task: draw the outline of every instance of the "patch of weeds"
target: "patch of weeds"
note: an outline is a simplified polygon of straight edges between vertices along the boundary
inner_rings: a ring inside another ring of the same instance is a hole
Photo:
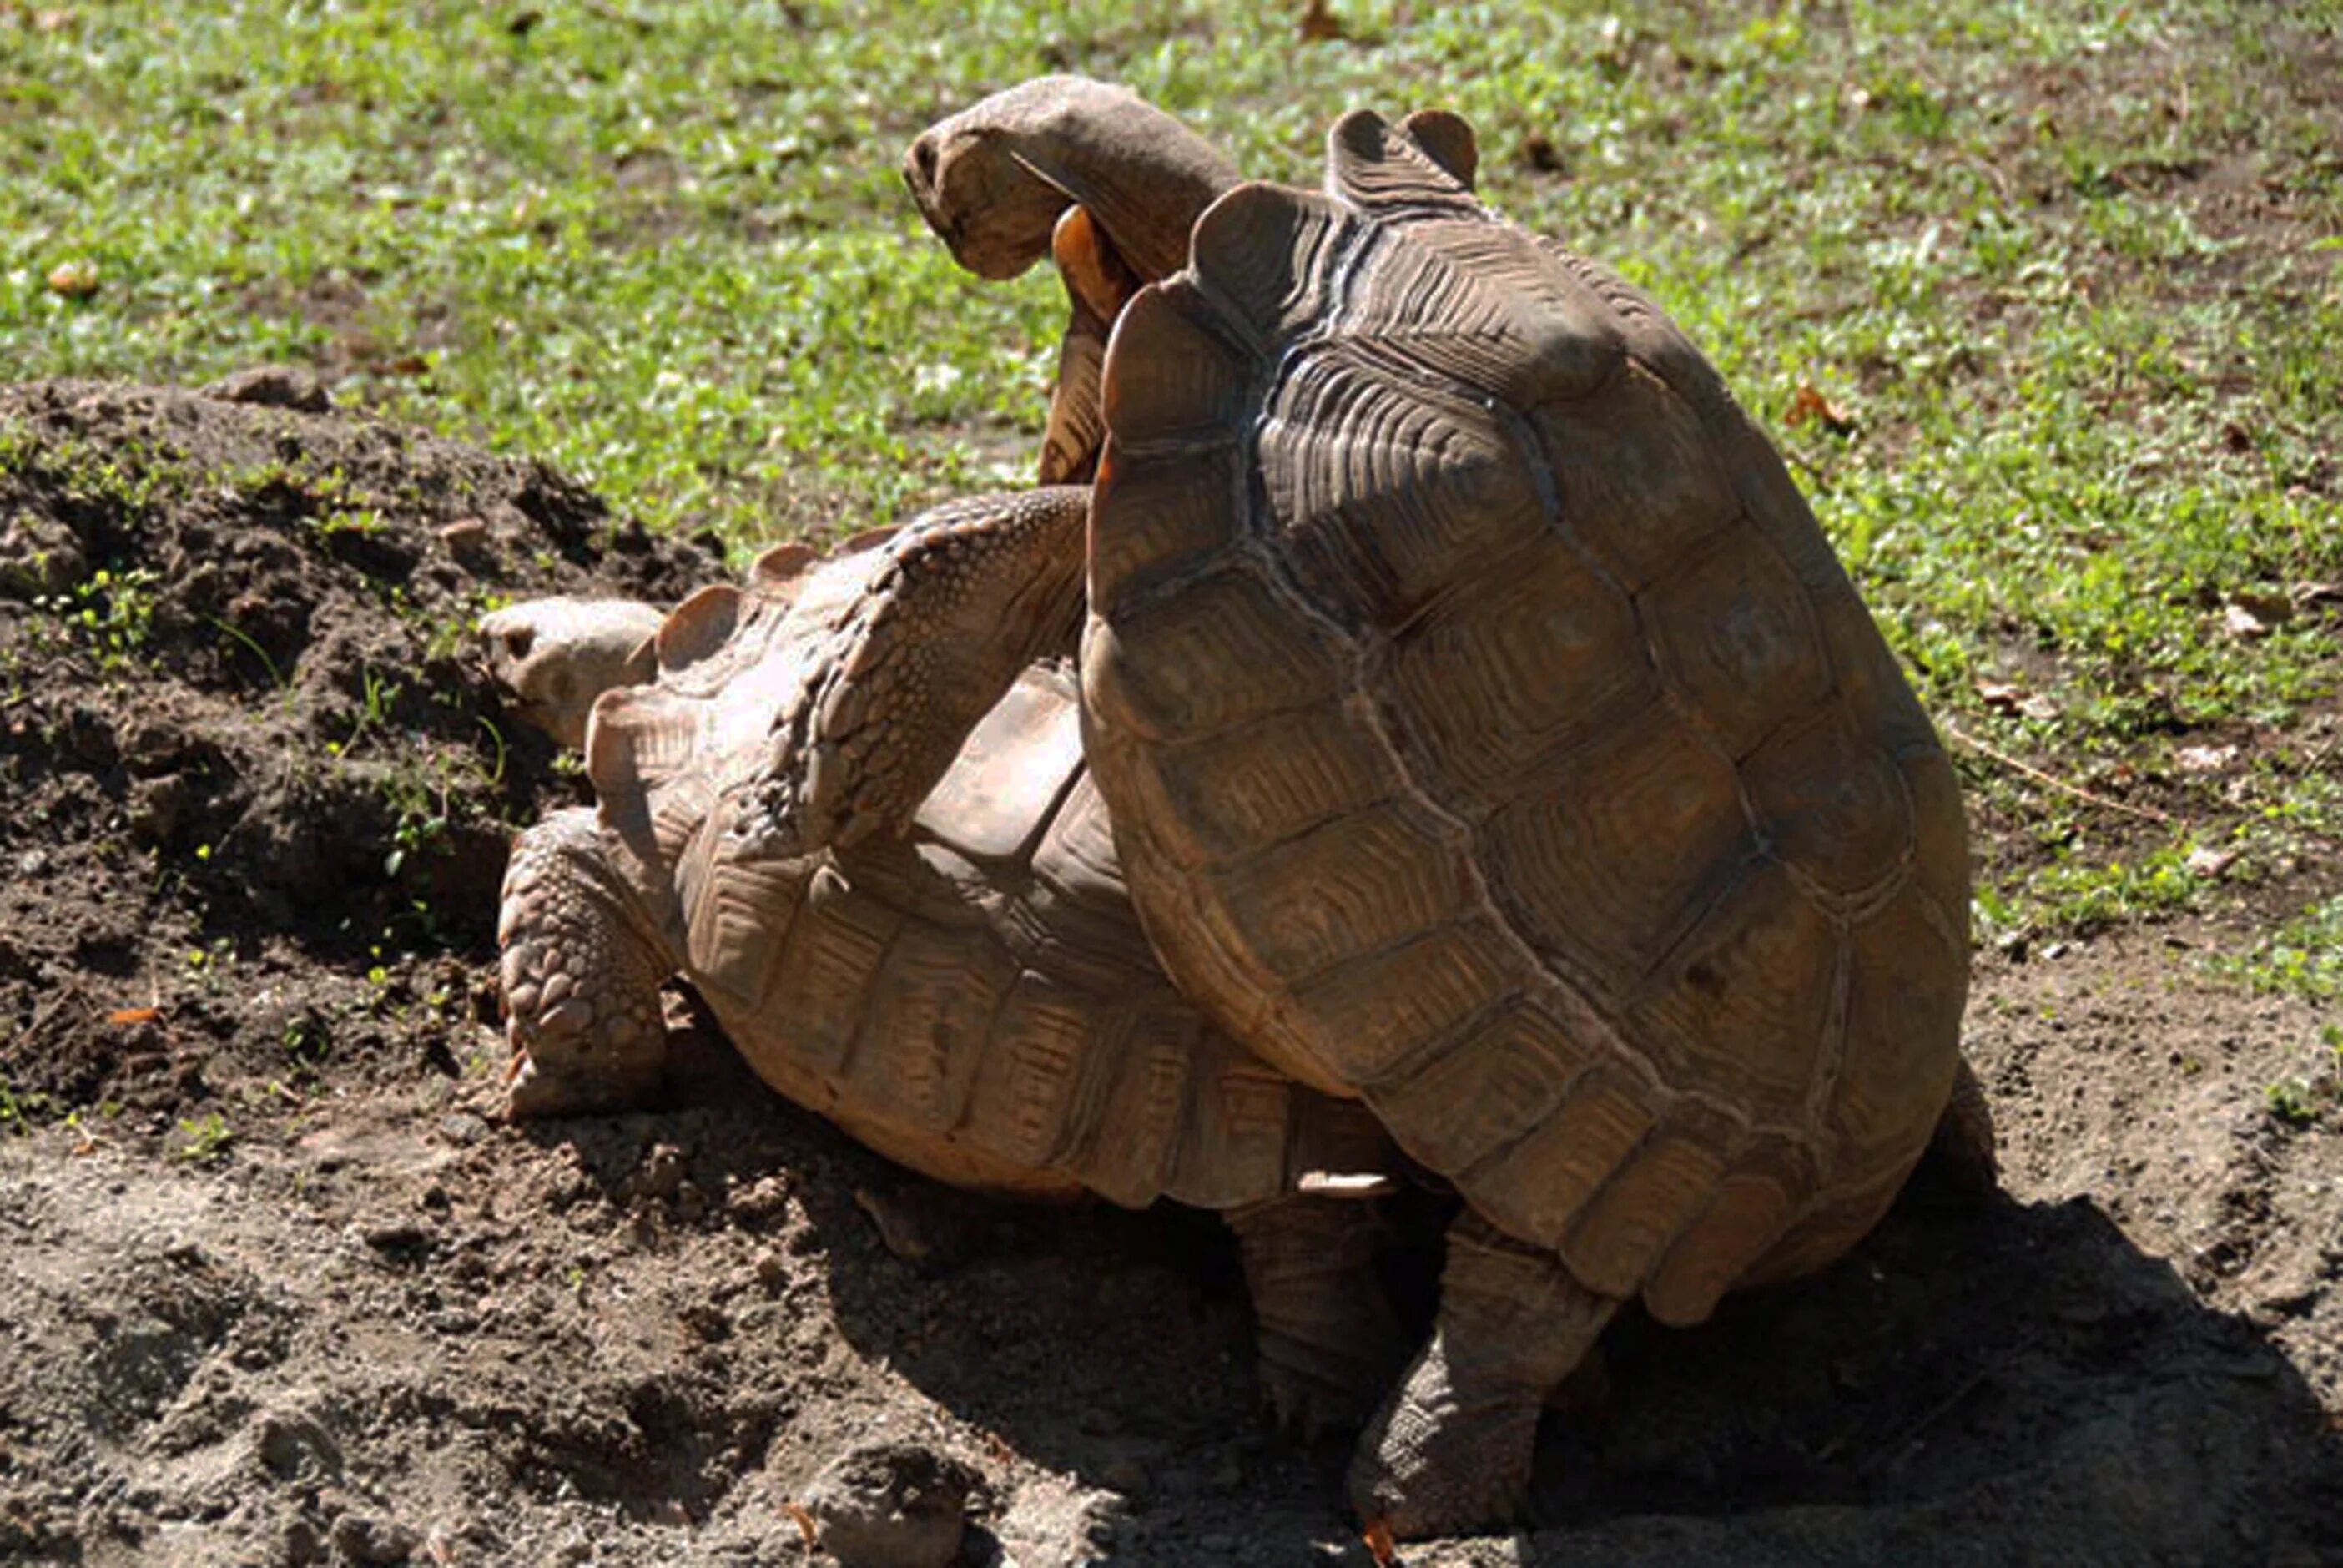
[[[50,1105],[50,1096],[37,1091],[20,1091],[4,1076],[0,1076],[0,1133],[25,1133],[29,1131],[35,1121],[46,1115]]]
[[[306,1009],[287,1021],[281,1032],[279,1044],[294,1065],[297,1076],[313,1072],[324,1065],[331,1053],[332,1039],[330,1023],[325,1016],[312,1009]]]
[[[2318,1000],[2331,1000],[2343,994],[2343,894],[2312,905],[2263,937],[2247,955],[2216,960],[2218,968],[2243,980],[2255,991],[2298,995]]]
[[[2054,839],[2051,860],[2006,888],[1981,882],[1972,900],[1986,940],[2006,940],[2023,933],[2054,930],[2083,936],[2117,922],[2168,915],[2188,908],[2206,885],[2206,878],[2189,865],[2195,841],[2185,837],[2137,855],[2101,859]]]
[[[100,568],[65,593],[35,598],[35,608],[46,612],[92,648],[101,670],[112,674],[126,668],[147,647],[151,638],[158,577],[150,568]]]
[[[223,936],[204,946],[188,950],[183,959],[183,966],[189,980],[206,996],[216,996],[226,991],[231,983],[230,973],[236,956],[234,938]]]
[[[2270,1084],[2265,1091],[2265,1103],[2270,1117],[2290,1129],[2300,1131],[2319,1124],[2325,1111],[2343,1106],[2343,1024],[2328,1023],[2321,1026],[2318,1061],[2308,1072]]]
[[[224,1159],[236,1141],[237,1134],[219,1112],[210,1112],[199,1118],[178,1120],[179,1142],[176,1151],[178,1158],[190,1162],[211,1163]]]

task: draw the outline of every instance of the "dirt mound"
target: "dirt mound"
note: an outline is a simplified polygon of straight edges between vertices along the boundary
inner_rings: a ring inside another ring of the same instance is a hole
[[[320,1059],[425,1047],[431,1016],[460,1017],[476,1003],[468,969],[442,959],[485,952],[510,827],[531,819],[551,781],[548,749],[500,714],[468,654],[472,621],[496,598],[588,588],[670,598],[721,570],[711,553],[617,523],[595,496],[541,465],[498,457],[370,420],[334,417],[314,387],[282,373],[244,377],[214,395],[69,382],[0,390],[0,647],[8,686],[0,757],[16,809],[0,829],[0,852],[12,873],[0,932],[0,1016],[13,1024],[5,1082],[22,1107],[189,1106],[217,1054],[290,1073]]]
[[[762,1091],[711,1041],[697,1089],[672,1111],[514,1130],[496,1122],[492,907],[509,828],[578,794],[543,744],[508,726],[464,653],[472,618],[498,598],[599,587],[669,600],[721,570],[710,550],[649,538],[553,472],[320,408],[297,378],[275,377],[220,397],[75,384],[0,390],[0,645],[7,662],[0,1020],[0,1560],[94,1564],[798,1562],[817,1516],[884,1519],[887,1488],[920,1494],[925,1560],[963,1508],[962,1564],[1365,1563],[1340,1514],[1341,1443],[1303,1450],[1255,1425],[1249,1334],[1233,1253],[1208,1217],[999,1207],[909,1178]],[[1981,1210],[1913,1196],[1844,1266],[1679,1333],[1627,1318],[1608,1336],[1609,1395],[1548,1423],[1533,1532],[1406,1550],[1407,1564],[2326,1561],[2343,1499],[2336,1269],[2343,1153],[2331,1112],[2273,1119],[2263,1089],[2301,1070],[2319,1024],[2312,1010],[2204,980],[2172,932],[2117,938],[1981,970],[1970,1044],[2001,1115],[2008,1197]],[[1438,1264],[1409,1223],[1395,1213],[1393,1267],[1420,1309]]]

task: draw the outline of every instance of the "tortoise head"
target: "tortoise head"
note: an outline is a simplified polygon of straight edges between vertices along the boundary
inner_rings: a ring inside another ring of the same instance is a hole
[[[1072,75],[1040,77],[990,96],[936,125],[915,140],[906,158],[904,176],[922,215],[964,267],[990,279],[1016,276],[1050,252],[1052,228],[1067,207],[1078,204],[1091,210],[1120,254],[1146,280],[1165,276],[1186,263],[1189,229],[1210,202],[1238,182],[1233,164],[1186,126],[1123,88]]]
[[[664,618],[659,609],[634,601],[555,597],[508,606],[484,618],[480,623],[481,652],[490,679],[519,718],[551,736],[558,744],[573,750],[583,747],[588,716],[597,698],[606,689],[648,681],[655,672],[651,643]]]

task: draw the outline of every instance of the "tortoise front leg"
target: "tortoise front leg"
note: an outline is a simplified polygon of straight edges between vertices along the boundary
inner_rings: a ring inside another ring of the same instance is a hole
[[[1225,1216],[1237,1239],[1257,1322],[1259,1371],[1265,1402],[1276,1422],[1313,1439],[1321,1431],[1356,1428],[1374,1411],[1405,1359],[1405,1346],[1373,1263],[1379,1231],[1371,1205],[1353,1200],[1294,1195],[1231,1211]]]
[[[1444,1536],[1505,1523],[1518,1513],[1529,1486],[1538,1418],[1548,1395],[1579,1364],[1621,1302],[1579,1285],[1554,1253],[1515,1241],[1468,1211],[1450,1227],[1440,1307],[1433,1335],[1363,1438],[1350,1471],[1352,1503],[1370,1531],[1381,1524],[1397,1540]]]
[[[1070,300],[1070,320],[1061,348],[1058,375],[1051,397],[1040,473],[1042,484],[1088,484],[1092,480],[1104,444],[1103,367],[1107,344],[1114,322],[1141,284],[1121,261],[1086,208],[1070,207],[1058,222],[1052,236],[1052,256]]]
[[[767,804],[779,839],[799,854],[830,844],[844,849],[881,829],[908,832],[915,810],[947,770],[975,726],[1035,658],[1074,651],[1081,622],[1089,488],[1062,486],[966,498],[925,512],[876,550],[866,585],[807,655],[803,687],[779,735]]]
[[[512,1061],[508,1080],[508,1113],[515,1119],[584,1112],[641,1104],[659,1088],[668,1047],[658,988],[671,969],[629,916],[630,898],[610,866],[590,808],[556,812],[519,838],[505,877],[499,921],[500,969]]]

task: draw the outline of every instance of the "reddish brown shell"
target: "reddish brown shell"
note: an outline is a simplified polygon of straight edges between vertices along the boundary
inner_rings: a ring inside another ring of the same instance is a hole
[[[1140,295],[1116,327],[1104,378],[1109,440],[1092,515],[1084,681],[1088,748],[1143,920],[1176,980],[1244,1040],[1305,1081],[1366,1099],[1404,1146],[1513,1234],[1556,1248],[1585,1284],[1694,1322],[1736,1281],[1819,1265],[1866,1230],[1910,1170],[1947,1100],[1966,990],[1967,867],[1958,789],[1936,737],[1794,484],[1704,360],[1658,309],[1612,276],[1490,215],[1458,179],[1453,121],[1429,123],[1425,142],[1358,114],[1333,130],[1328,196],[1255,185],[1231,191],[1196,226],[1190,268]]]

